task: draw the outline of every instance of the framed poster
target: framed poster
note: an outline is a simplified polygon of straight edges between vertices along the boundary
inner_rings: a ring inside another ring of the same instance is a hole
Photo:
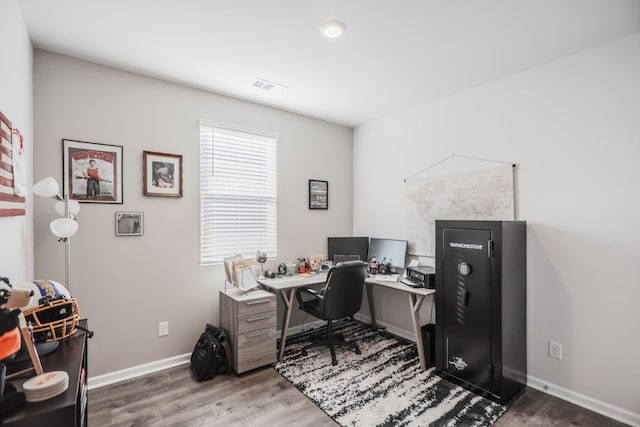
[[[314,180],[309,180],[309,209],[328,209],[328,181]]]
[[[25,198],[26,190],[24,186],[24,152],[22,144],[23,140],[22,136],[18,130],[12,126],[12,124],[6,116],[0,112],[0,217],[11,216],[21,216],[25,215]]]
[[[142,212],[115,212],[115,236],[142,236],[144,232],[144,217]]]
[[[143,151],[143,194],[147,196],[182,197],[182,155]]]
[[[123,184],[122,180],[123,150],[121,146],[103,144],[63,139],[63,186],[64,196],[68,196],[72,200],[81,202],[123,204]]]

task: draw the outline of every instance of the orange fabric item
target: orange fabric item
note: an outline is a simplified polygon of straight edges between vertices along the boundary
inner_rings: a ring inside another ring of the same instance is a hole
[[[16,328],[0,336],[0,361],[12,355],[20,350],[21,344],[21,337],[19,328]]]

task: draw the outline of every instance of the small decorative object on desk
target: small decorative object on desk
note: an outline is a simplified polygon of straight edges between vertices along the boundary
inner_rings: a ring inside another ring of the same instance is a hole
[[[307,266],[307,262],[305,258],[299,258],[297,259],[298,263],[298,272],[301,273],[307,273],[309,269]]]
[[[284,263],[280,263],[278,266],[278,273],[280,276],[284,276],[287,275],[287,265]]]
[[[372,274],[377,274],[378,272],[378,263],[375,255],[374,255],[371,260],[369,264],[369,273]]]
[[[259,286],[257,282],[253,268],[249,267],[245,267],[238,269],[236,273],[238,282],[237,286],[242,289],[245,293],[258,288]]]
[[[290,262],[287,267],[287,275],[289,276],[293,276],[297,274],[298,274],[298,264],[294,262]]]
[[[238,261],[243,259],[242,255],[239,254],[229,257],[223,259],[226,279],[225,284],[235,285],[235,280],[234,261]]]
[[[320,269],[321,262],[325,262],[329,259],[327,259],[327,255],[319,255],[317,256],[313,256],[309,257],[309,261],[310,269],[314,271],[316,271]]]
[[[258,279],[263,279],[265,278],[264,271],[264,264],[267,260],[267,254],[258,250],[256,256],[256,260],[260,265],[260,273]]]
[[[25,396],[27,402],[36,402],[49,399],[58,395],[66,391],[69,385],[69,377],[66,371],[51,371],[36,376],[26,381],[23,385]]]

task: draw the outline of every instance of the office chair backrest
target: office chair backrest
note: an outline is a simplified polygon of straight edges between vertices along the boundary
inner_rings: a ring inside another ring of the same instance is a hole
[[[326,319],[339,319],[343,317],[351,316],[359,311],[361,305],[365,278],[365,263],[361,261],[350,261],[337,264],[328,271],[327,282],[324,293],[324,314]]]

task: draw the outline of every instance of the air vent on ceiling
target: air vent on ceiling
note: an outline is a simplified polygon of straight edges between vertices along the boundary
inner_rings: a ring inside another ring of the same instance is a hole
[[[286,86],[265,80],[264,79],[256,78],[251,84],[253,87],[267,91],[276,93],[283,92],[288,88]]]

